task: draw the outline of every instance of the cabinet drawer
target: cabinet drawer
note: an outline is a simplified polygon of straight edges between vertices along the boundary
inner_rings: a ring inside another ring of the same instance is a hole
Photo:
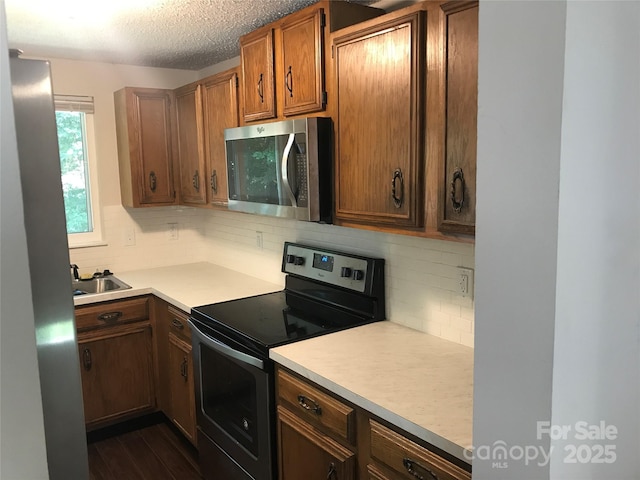
[[[440,480],[471,480],[471,474],[423,447],[409,440],[401,435],[370,419],[371,435],[371,457],[384,465],[400,474],[398,478],[415,480],[415,478],[424,478]]]
[[[94,328],[135,321],[142,320],[149,318],[149,301],[148,297],[138,297],[132,299],[101,303],[84,307],[78,307],[75,311],[76,327],[78,331]]]
[[[324,429],[328,432],[351,443],[355,440],[355,413],[353,409],[306,383],[288,374],[282,370],[278,370],[278,392],[280,399],[295,407],[293,411],[306,421],[313,425]]]
[[[188,322],[189,315],[178,309],[170,305],[168,308],[169,331],[186,339],[190,342],[191,337],[191,333],[190,328]]]

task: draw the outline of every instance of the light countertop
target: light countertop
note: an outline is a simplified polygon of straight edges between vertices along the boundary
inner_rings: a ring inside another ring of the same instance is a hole
[[[272,283],[217,265],[205,262],[196,263],[123,272],[119,272],[116,277],[131,286],[131,289],[120,290],[94,295],[82,295],[74,297],[74,305],[79,306],[99,302],[127,298],[140,295],[152,294],[172,304],[188,314],[192,307],[282,290],[283,286]]]
[[[275,361],[360,407],[470,464],[464,450],[472,445],[473,349],[387,321],[383,321],[275,348],[270,351],[270,357]]]

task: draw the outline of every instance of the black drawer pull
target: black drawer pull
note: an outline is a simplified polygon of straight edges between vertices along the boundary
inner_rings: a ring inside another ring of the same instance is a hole
[[[405,457],[403,460],[403,464],[407,472],[419,480],[438,480],[438,477],[429,469],[421,465],[413,460],[409,458]],[[420,474],[417,470],[423,470],[427,476]]]
[[[172,326],[180,330],[182,330],[184,329],[184,325],[181,321],[176,318],[175,318],[173,319],[172,320]]]
[[[394,204],[395,208],[401,208],[403,204],[404,200],[404,181],[402,171],[399,167],[393,172],[392,183],[392,197]],[[399,188],[397,183],[399,179]]]
[[[322,410],[318,403],[314,400],[301,394],[299,394],[297,398],[300,406],[304,409],[314,413],[317,415],[322,415]],[[313,406],[309,404],[313,404]]]
[[[337,472],[336,467],[334,462],[331,462],[329,465],[328,473],[326,478],[328,479],[326,480],[332,480],[336,478],[337,478]]]
[[[113,312],[108,312],[98,315],[98,319],[102,321],[108,322],[117,320],[118,319],[123,316],[123,312],[119,311],[115,311]]]

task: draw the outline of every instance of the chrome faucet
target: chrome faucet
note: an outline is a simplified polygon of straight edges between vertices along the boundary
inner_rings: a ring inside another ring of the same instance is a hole
[[[78,268],[77,264],[70,264],[70,268],[74,269],[73,270],[73,276],[74,280],[79,280],[79,275],[78,271],[79,267]]]

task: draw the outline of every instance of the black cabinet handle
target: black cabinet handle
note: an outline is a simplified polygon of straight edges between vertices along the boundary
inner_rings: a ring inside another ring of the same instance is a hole
[[[119,311],[116,311],[112,312],[108,312],[101,314],[97,317],[99,320],[107,322],[114,321],[123,316],[123,312]]]
[[[288,91],[289,91],[290,95],[290,97],[293,97],[292,88],[293,88],[292,75],[292,68],[290,65],[288,71],[285,77],[285,86]]]
[[[211,188],[213,192],[217,194],[217,188],[218,190],[217,181],[217,174],[216,170],[213,170],[213,172],[211,176]]]
[[[258,94],[260,97],[261,104],[262,103],[264,103],[263,86],[263,75],[261,72],[259,79],[257,83],[257,88]]]
[[[184,329],[184,325],[181,321],[176,318],[175,318],[173,319],[172,320],[172,326],[180,330],[182,330]]]
[[[465,182],[462,168],[458,168],[454,171],[451,183],[450,199],[451,199],[453,209],[456,213],[460,213],[464,205],[465,193]],[[455,195],[459,190],[461,195]]]
[[[392,183],[392,197],[396,208],[400,208],[402,206],[404,199],[404,181],[402,171],[399,167],[393,172]],[[398,186],[398,180],[399,182],[399,189]]]
[[[438,477],[429,469],[421,465],[413,460],[409,458],[405,457],[403,460],[403,464],[407,472],[419,480],[438,480]],[[422,470],[425,474],[420,474],[417,470]]]
[[[149,179],[150,189],[152,192],[155,192],[157,187],[157,179],[156,175],[154,171],[151,171],[149,175]]]
[[[197,192],[199,192],[200,186],[199,174],[198,170],[196,170],[193,176],[192,180],[192,184],[194,188]]]
[[[84,367],[87,371],[91,370],[92,364],[92,358],[90,350],[86,347],[83,351],[83,364]]]
[[[322,410],[318,403],[314,400],[301,394],[299,394],[297,398],[300,406],[304,409],[311,412],[315,413],[317,415],[322,415]]]
[[[187,357],[185,356],[182,363],[181,362],[180,371],[181,375],[184,379],[185,383],[188,379],[188,364]]]
[[[337,478],[337,472],[336,467],[334,462],[329,463],[329,467],[327,475],[327,480],[331,480]]]

